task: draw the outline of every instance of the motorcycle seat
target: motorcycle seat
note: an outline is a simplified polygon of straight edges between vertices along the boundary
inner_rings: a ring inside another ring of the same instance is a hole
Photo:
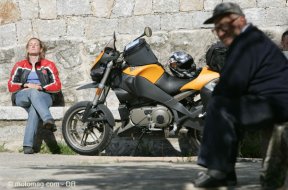
[[[193,78],[189,79],[185,79],[179,78],[175,76],[171,76],[171,75],[165,72],[164,72],[162,76],[160,77],[156,83],[157,86],[167,93],[171,95],[175,95],[180,92],[180,88],[184,85],[193,80]]]

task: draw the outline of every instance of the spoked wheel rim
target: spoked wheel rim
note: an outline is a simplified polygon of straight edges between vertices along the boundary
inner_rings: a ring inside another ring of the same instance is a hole
[[[79,149],[87,151],[92,150],[99,146],[102,142],[104,137],[105,130],[107,129],[104,127],[108,124],[103,121],[94,121],[82,122],[81,119],[85,110],[85,108],[81,108],[76,110],[70,116],[67,123],[66,130],[67,137],[68,139],[71,143],[70,145],[77,149]],[[95,117],[103,117],[103,114],[99,113],[95,113]]]

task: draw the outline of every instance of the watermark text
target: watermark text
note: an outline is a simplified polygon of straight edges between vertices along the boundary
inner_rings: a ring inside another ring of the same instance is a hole
[[[40,182],[16,181],[9,181],[7,185],[9,186],[7,187],[20,188],[27,188],[31,187],[42,188],[46,187],[50,188],[61,187],[66,187],[71,188],[76,187],[76,181],[62,181]]]

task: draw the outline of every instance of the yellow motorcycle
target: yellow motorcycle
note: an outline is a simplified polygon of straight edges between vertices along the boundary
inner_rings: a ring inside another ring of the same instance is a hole
[[[62,128],[63,137],[71,149],[80,154],[85,155],[95,155],[100,153],[108,146],[112,139],[113,133],[120,135],[128,130],[135,129],[140,129],[142,135],[146,133],[162,132],[167,136],[177,134],[180,129],[187,129],[196,151],[199,147],[205,114],[206,105],[219,78],[219,73],[212,71],[207,67],[199,68],[193,77],[185,79],[170,75],[159,62],[149,45],[143,37],[150,37],[153,31],[148,27],[146,27],[143,34],[125,46],[124,51],[120,53],[115,47],[116,37],[115,32],[112,39],[105,47],[103,51],[97,56],[91,70],[92,83],[79,87],[78,90],[90,88],[95,88],[95,96],[93,101],[85,101],[79,102],[70,107],[65,114],[63,119]],[[119,110],[120,120],[115,120],[112,113],[105,104],[107,96],[110,90],[113,90],[119,101]],[[120,127],[113,132],[114,122],[119,123]]]

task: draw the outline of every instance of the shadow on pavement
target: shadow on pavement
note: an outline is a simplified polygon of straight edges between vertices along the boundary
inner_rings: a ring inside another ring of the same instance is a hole
[[[50,179],[46,179],[38,180],[38,182],[58,182],[64,186],[67,181],[70,182],[74,180],[76,189],[99,189],[108,190],[145,189],[149,190],[168,189],[182,190],[195,189],[192,184],[192,180],[196,178],[199,171],[203,171],[200,167],[190,164],[180,164],[174,163],[168,164],[159,163],[147,164],[147,162],[137,163],[137,167],[134,163],[128,162],[130,163],[121,163],[100,165],[82,166],[39,167],[35,168],[31,168],[37,173],[37,170],[55,170]],[[259,182],[259,173],[260,167],[256,170],[248,165],[239,163],[237,167],[238,181],[238,186],[232,189],[260,189]],[[62,180],[55,180],[60,179]]]

